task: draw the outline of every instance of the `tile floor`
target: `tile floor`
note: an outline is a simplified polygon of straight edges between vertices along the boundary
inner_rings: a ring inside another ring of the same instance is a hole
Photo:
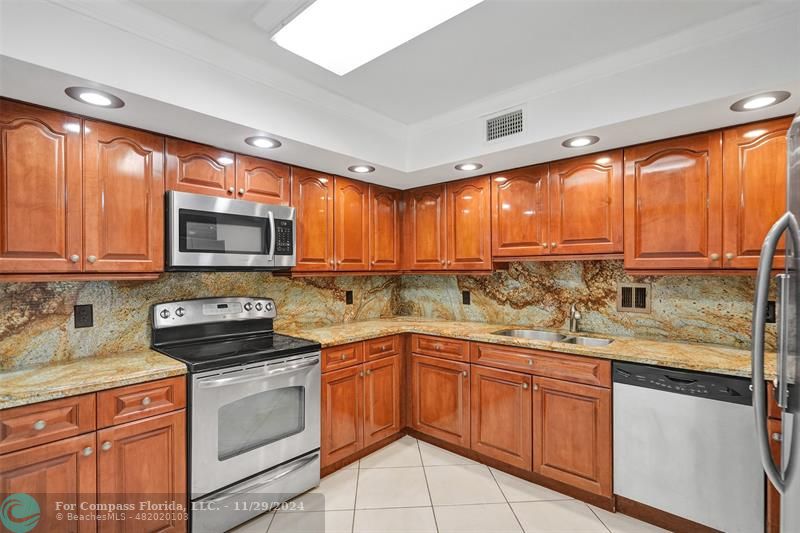
[[[651,533],[666,531],[621,514],[610,513],[543,487],[509,475],[405,435],[401,439],[347,467],[324,478],[319,486],[308,494],[324,494],[324,509],[318,496],[309,499],[304,511],[277,511],[258,518],[238,528],[235,533],[318,533],[381,533],[385,532],[432,533],[467,532],[482,533]]]

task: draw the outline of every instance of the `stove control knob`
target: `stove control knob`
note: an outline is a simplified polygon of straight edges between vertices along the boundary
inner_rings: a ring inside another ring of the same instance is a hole
[[[255,305],[255,309],[260,312],[262,310],[263,306],[261,302],[257,302]]]
[[[253,306],[254,305],[250,302],[246,302],[243,307],[248,312],[252,310]]]
[[[185,309],[183,307],[179,307],[175,310],[175,314],[179,317],[183,317],[185,313]]]
[[[169,310],[167,309],[163,309],[160,313],[161,318],[165,319],[169,318],[170,314]]]
[[[265,309],[268,311],[272,311],[273,307],[273,305],[271,301],[269,301],[265,303]]]

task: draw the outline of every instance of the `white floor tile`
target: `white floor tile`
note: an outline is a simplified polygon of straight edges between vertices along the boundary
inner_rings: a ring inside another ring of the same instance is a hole
[[[505,499],[497,484],[486,466],[482,465],[455,465],[449,466],[426,467],[425,471],[432,500],[434,505],[456,505],[494,503],[505,503]]]
[[[270,526],[269,533],[351,533],[353,520],[353,510],[341,510],[339,511],[305,512],[278,512]]]
[[[359,468],[413,467],[422,466],[417,440],[410,436],[406,436],[361,459]]]
[[[638,520],[620,513],[612,513],[594,506],[590,506],[594,512],[612,533],[668,533],[667,530],[658,527]]]
[[[353,462],[342,468],[343,469],[358,469],[359,467],[359,461],[357,460]]]
[[[229,533],[266,533],[275,515],[275,512],[268,512],[230,531]]]
[[[570,497],[520,478],[511,475],[495,469],[491,469],[492,472],[504,495],[509,502],[540,501],[568,500],[572,499]]]
[[[352,510],[355,506],[356,490],[358,475],[358,469],[342,469],[331,474],[321,480],[320,486],[295,498],[291,501],[303,506],[296,512],[311,511]]]
[[[385,468],[359,469],[358,489],[356,500],[356,509],[362,509],[431,506],[425,479],[425,475],[422,467],[401,468]]]
[[[431,507],[417,507],[413,508],[381,509],[360,510],[355,511],[354,528],[353,533],[436,533],[437,530],[433,512]]]
[[[439,466],[465,464],[479,464],[474,461],[443,449],[419,440],[419,446],[424,466]]]
[[[518,533],[522,531],[517,520],[508,504],[503,502],[502,504],[490,504],[455,506],[440,506],[434,507],[439,533],[457,533],[462,532],[467,533],[471,532],[478,533]]]
[[[584,503],[579,501],[552,501],[548,502],[520,502],[510,504],[513,510],[523,527],[525,533],[609,533],[604,525]]]

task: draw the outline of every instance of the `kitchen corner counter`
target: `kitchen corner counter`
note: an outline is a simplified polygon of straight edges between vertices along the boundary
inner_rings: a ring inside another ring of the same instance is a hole
[[[188,371],[183,363],[151,350],[141,350],[110,355],[79,358],[68,362],[22,368],[0,372],[0,410],[33,403],[92,392],[184,374]]]
[[[455,338],[471,341],[510,345],[541,350],[668,367],[672,368],[746,377],[751,376],[751,357],[749,351],[719,345],[666,341],[585,333],[579,335],[611,338],[615,341],[606,346],[594,347],[558,342],[534,340],[495,335],[491,332],[514,327],[529,327],[517,325],[438,320],[404,317],[354,322],[325,327],[311,328],[285,328],[279,332],[320,342],[323,347],[345,344],[393,334],[416,333]],[[767,353],[766,358],[765,374],[768,380],[775,376],[775,353]]]

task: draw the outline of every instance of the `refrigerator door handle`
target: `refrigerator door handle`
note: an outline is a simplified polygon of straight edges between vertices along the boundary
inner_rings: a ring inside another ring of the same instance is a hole
[[[768,478],[778,491],[783,493],[785,484],[781,470],[774,462],[771,455],[767,427],[767,404],[766,385],[764,375],[764,335],[770,276],[774,256],[782,233],[787,232],[792,244],[792,250],[800,250],[800,231],[797,220],[791,212],[786,212],[779,218],[768,232],[762,245],[756,280],[756,288],[752,322],[752,386],[757,438],[762,465]],[[778,369],[782,367],[781,360],[787,356],[780,342],[779,347],[778,360]],[[786,299],[781,298],[782,305],[785,309]],[[779,375],[779,385],[782,385],[782,379]]]

